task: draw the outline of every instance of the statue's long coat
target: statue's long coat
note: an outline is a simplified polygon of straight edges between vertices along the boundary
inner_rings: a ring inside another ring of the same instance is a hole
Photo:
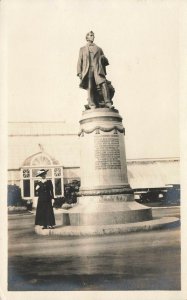
[[[107,59],[104,56],[103,50],[96,45],[94,43],[92,47],[94,55],[93,60],[94,72],[94,76],[96,84],[97,85],[98,85],[106,81],[105,77],[106,73],[106,71],[105,66],[109,64]],[[88,89],[88,81],[89,61],[89,52],[88,45],[85,46],[81,48],[80,48],[78,61],[77,66],[77,75],[80,74],[82,75],[82,79],[80,83],[80,87],[84,89]],[[104,60],[104,64],[102,64],[102,60]]]

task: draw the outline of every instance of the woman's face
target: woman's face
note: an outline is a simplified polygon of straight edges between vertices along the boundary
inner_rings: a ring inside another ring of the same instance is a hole
[[[41,176],[43,180],[44,179],[46,178],[46,174],[45,174]]]

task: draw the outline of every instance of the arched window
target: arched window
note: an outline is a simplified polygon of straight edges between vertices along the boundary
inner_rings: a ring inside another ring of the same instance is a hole
[[[34,157],[31,162],[32,166],[45,166],[52,165],[52,162],[50,158],[43,154],[40,155],[35,157]]]

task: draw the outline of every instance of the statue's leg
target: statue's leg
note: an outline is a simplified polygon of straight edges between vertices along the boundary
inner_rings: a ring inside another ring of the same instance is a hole
[[[88,102],[89,106],[93,108],[96,107],[95,101],[94,100],[94,96],[95,82],[93,69],[91,66],[89,70],[88,81]]]
[[[105,82],[101,84],[101,86],[103,97],[105,102],[105,106],[111,108],[112,106],[112,104],[110,98],[110,94],[109,89],[106,82]]]

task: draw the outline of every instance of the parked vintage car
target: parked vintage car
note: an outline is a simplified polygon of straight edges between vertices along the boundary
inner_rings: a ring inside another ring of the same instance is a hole
[[[178,184],[171,184],[163,187],[153,188],[148,188],[142,189],[144,188],[138,189],[134,189],[135,200],[140,203],[155,203],[157,202],[161,204],[178,205],[180,205],[180,185]]]

